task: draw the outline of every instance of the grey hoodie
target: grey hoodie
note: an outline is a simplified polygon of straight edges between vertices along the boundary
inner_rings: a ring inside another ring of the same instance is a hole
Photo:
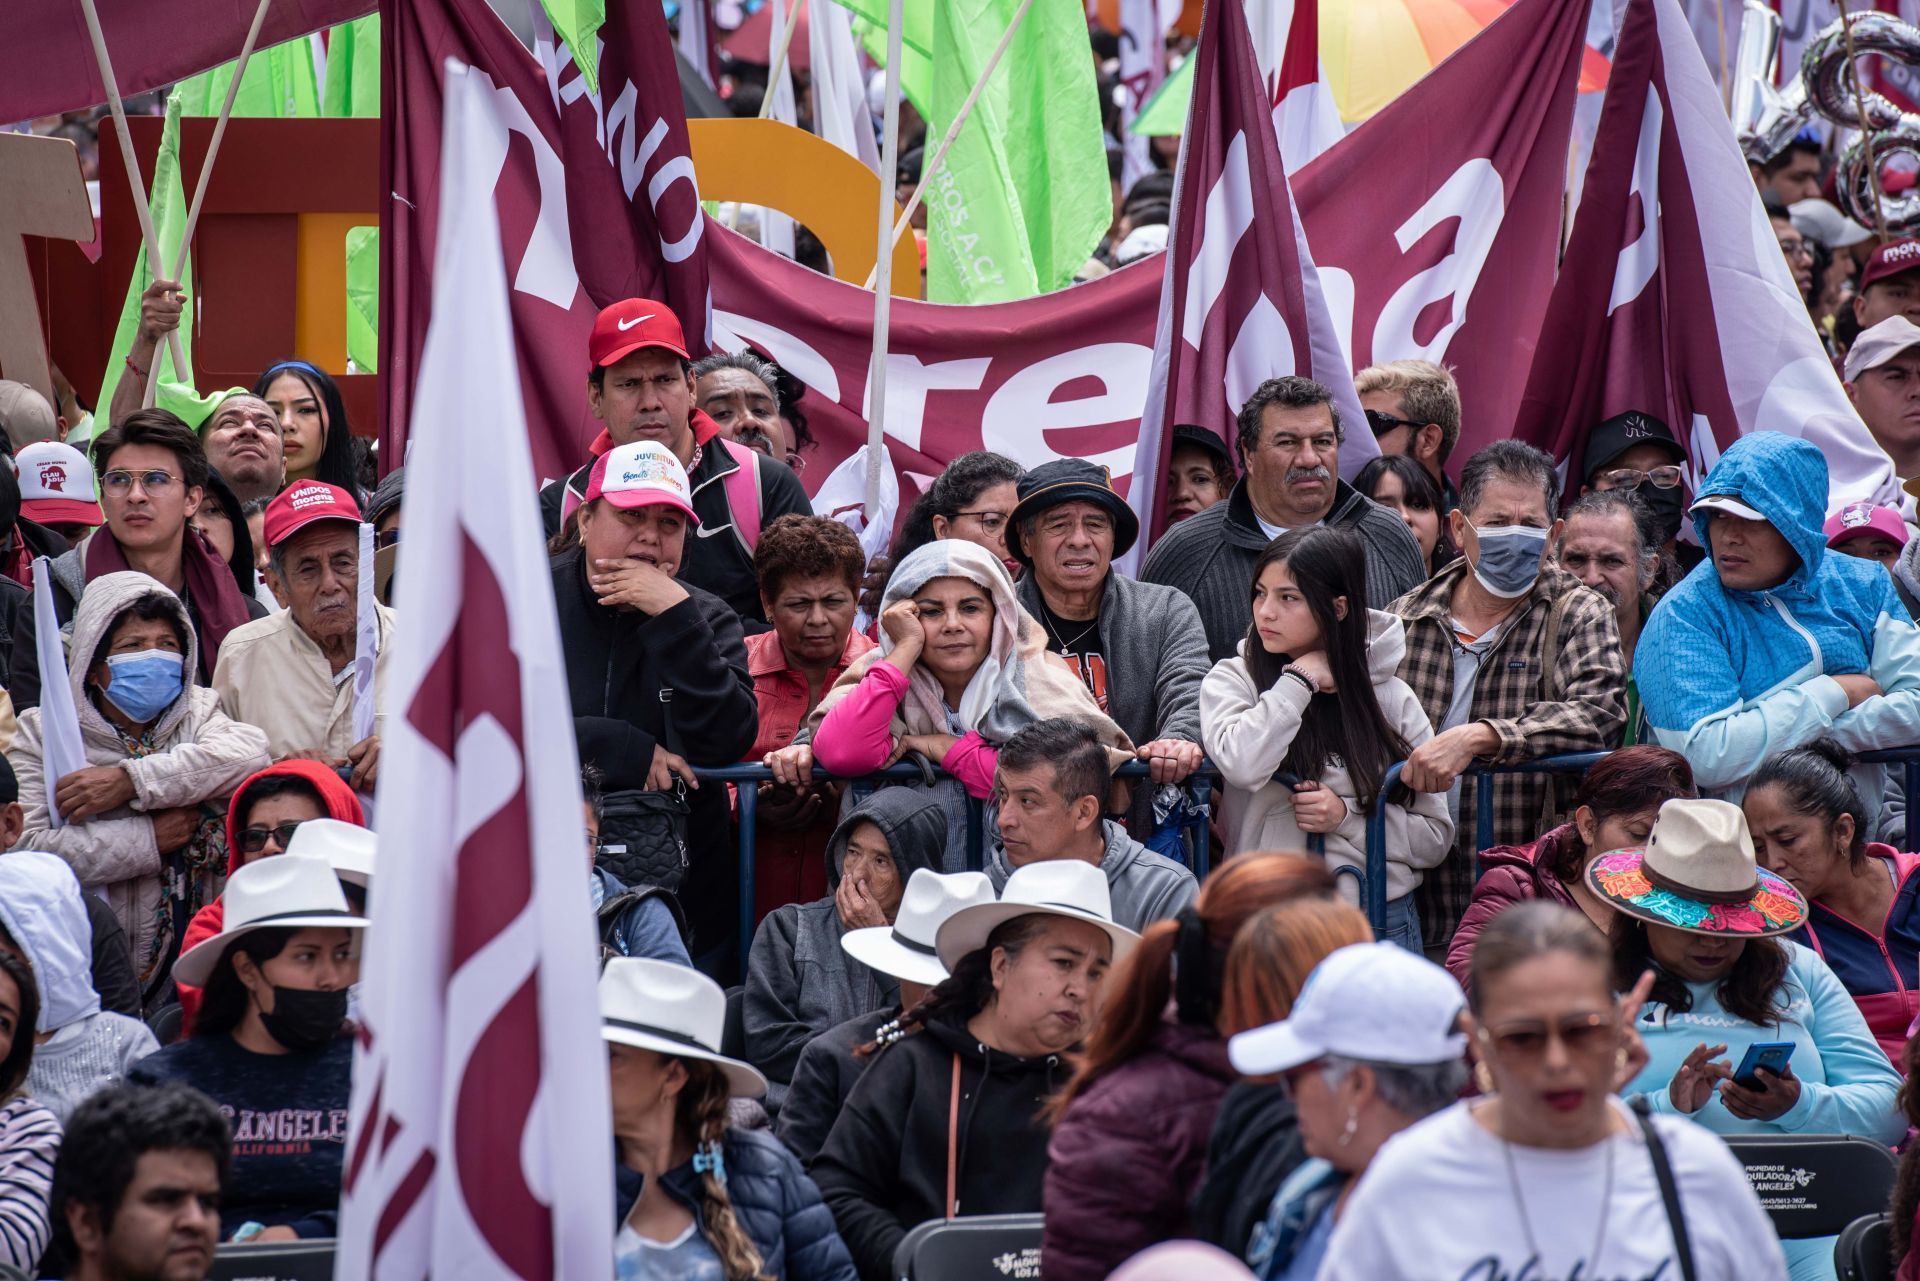
[[[55,854],[17,849],[0,856],[0,926],[26,955],[39,989],[40,1011],[36,1031],[52,1035],[36,1048],[24,1091],[50,1110],[63,1124],[77,1105],[96,1091],[119,1083],[129,1065],[160,1048],[152,1034],[140,1021],[103,1010],[91,980],[92,928],[79,883],[72,869]]]
[[[765,917],[752,941],[744,998],[744,1019],[748,1060],[764,1072],[772,1084],[768,1100],[776,1110],[806,1042],[861,1012],[898,1002],[898,983],[852,960],[839,945],[845,931],[835,901],[843,860],[854,826],[871,821],[885,837],[902,886],[918,868],[941,870],[947,836],[947,813],[941,795],[913,788],[895,787],[879,790],[853,808],[836,828],[826,849],[830,893],[813,903],[784,905]]]
[[[1193,901],[1199,887],[1190,869],[1151,850],[1131,838],[1123,827],[1109,820],[1102,820],[1107,844],[1100,865],[1108,881],[1115,923],[1137,932],[1156,921],[1171,918]],[[1014,869],[1003,846],[994,845],[985,869],[997,893],[1001,892]]]

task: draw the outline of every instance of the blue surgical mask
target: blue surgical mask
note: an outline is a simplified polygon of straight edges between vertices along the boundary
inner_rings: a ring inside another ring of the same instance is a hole
[[[148,650],[135,653],[109,656],[110,683],[102,693],[116,708],[135,721],[149,723],[157,719],[182,694],[184,662],[182,654],[161,650]]]
[[[1477,535],[1478,555],[1471,563],[1473,575],[1490,594],[1505,600],[1517,599],[1529,593],[1537,580],[1548,539],[1548,530],[1526,526],[1478,527],[1468,523]]]

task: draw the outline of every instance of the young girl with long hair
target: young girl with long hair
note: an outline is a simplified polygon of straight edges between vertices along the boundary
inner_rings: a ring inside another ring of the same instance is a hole
[[[1422,941],[1411,894],[1424,869],[1439,864],[1452,843],[1453,827],[1443,794],[1416,794],[1398,785],[1387,798],[1379,795],[1387,769],[1433,735],[1431,723],[1411,688],[1395,674],[1406,650],[1403,625],[1392,614],[1367,609],[1365,553],[1359,536],[1348,530],[1318,526],[1289,531],[1270,544],[1255,563],[1251,590],[1253,622],[1236,656],[1216,663],[1201,686],[1201,728],[1206,749],[1225,781],[1223,804],[1228,854],[1255,849],[1305,849],[1310,835],[1323,837],[1328,864],[1364,870],[1367,820],[1376,804],[1387,804],[1388,914],[1383,938],[1418,952]]]

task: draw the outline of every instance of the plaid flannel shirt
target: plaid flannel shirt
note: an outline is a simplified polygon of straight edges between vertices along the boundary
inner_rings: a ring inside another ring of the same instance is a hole
[[[1496,732],[1500,744],[1490,763],[1507,764],[1563,753],[1605,750],[1619,745],[1625,720],[1626,670],[1614,610],[1605,599],[1550,562],[1481,665],[1467,723],[1484,722]],[[1452,700],[1455,638],[1450,605],[1453,592],[1468,570],[1462,558],[1390,606],[1405,622],[1407,651],[1397,674],[1411,686],[1438,733]],[[1461,779],[1461,806],[1454,847],[1440,866],[1429,870],[1417,892],[1425,947],[1445,947],[1470,900],[1475,874],[1478,782],[1468,774]],[[1526,845],[1547,829],[1554,777],[1540,773],[1495,777],[1492,845]],[[1566,594],[1551,668],[1541,658],[1553,605]],[[1561,701],[1546,701],[1549,669]]]

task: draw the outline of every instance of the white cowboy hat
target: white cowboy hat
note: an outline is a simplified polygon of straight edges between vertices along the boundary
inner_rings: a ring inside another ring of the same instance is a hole
[[[841,947],[854,959],[876,971],[902,981],[935,987],[949,976],[938,957],[934,941],[941,924],[962,909],[996,902],[990,879],[981,872],[938,873],[926,868],[915,869],[905,887],[894,925],[856,929],[841,936]]]
[[[1112,942],[1111,962],[1117,964],[1139,941],[1140,935],[1113,922],[1109,886],[1102,870],[1080,859],[1057,859],[1032,863],[1015,870],[1004,885],[999,901],[960,909],[939,927],[936,937],[937,957],[950,970],[967,954],[985,946],[990,933],[999,925],[1022,915],[1037,914],[1055,915],[1095,925],[1106,933]]]
[[[244,934],[267,928],[294,929],[309,927],[364,929],[367,920],[351,913],[333,869],[321,859],[288,853],[275,857],[259,859],[240,868],[228,879],[223,897],[224,923],[221,931],[180,955],[171,972],[177,984],[204,987],[233,942]]]
[[[374,870],[377,842],[374,832],[367,828],[336,819],[320,818],[304,822],[297,828],[283,853],[319,858],[330,865],[339,879],[364,889],[369,888]]]
[[[608,962],[598,984],[603,1039],[669,1056],[715,1063],[725,1074],[733,1096],[760,1098],[767,1092],[767,1079],[752,1066],[719,1053],[726,1013],[726,996],[719,986],[698,971],[673,963],[649,959],[616,957]]]

